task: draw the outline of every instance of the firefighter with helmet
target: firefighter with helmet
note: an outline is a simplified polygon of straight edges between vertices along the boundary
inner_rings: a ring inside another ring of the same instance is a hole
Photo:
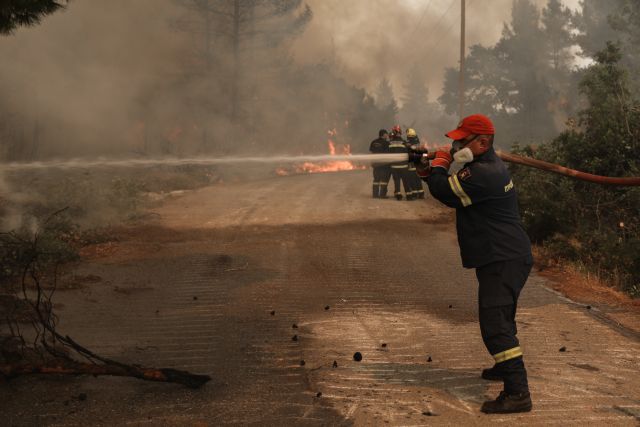
[[[396,162],[391,164],[391,171],[394,181],[394,196],[399,201],[403,199],[400,184],[402,182],[407,200],[413,200],[413,192],[408,177],[408,163],[405,159],[405,161]],[[406,143],[402,137],[402,129],[397,125],[392,128],[389,149],[389,153],[409,153]]]
[[[388,185],[391,175],[391,166],[387,163],[372,163],[373,171],[373,198],[387,198]],[[380,129],[378,138],[371,142],[369,151],[374,154],[389,153],[389,132],[385,129]]]
[[[416,171],[416,167],[413,162],[409,162],[408,171],[409,177],[409,181],[412,187],[413,197],[417,199],[425,199],[425,192],[423,187],[421,178],[417,175]],[[408,149],[417,148],[420,146],[420,140],[415,129],[409,128],[406,133],[407,137],[407,145]]]

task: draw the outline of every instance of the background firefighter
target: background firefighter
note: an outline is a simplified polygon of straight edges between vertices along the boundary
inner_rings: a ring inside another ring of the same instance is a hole
[[[422,182],[421,178],[417,175],[415,163],[410,162],[408,167],[409,177],[410,182],[412,186],[414,198],[420,199],[424,199],[425,193]],[[419,147],[420,145],[420,140],[415,130],[410,127],[407,131],[407,148],[411,149],[412,146]]]
[[[493,368],[483,370],[482,377],[486,379],[504,381],[504,389],[496,399],[483,404],[481,410],[486,413],[509,413],[530,411],[532,407],[528,386],[527,376],[518,339],[515,318],[518,298],[532,268],[532,258],[530,241],[520,221],[517,198],[513,182],[505,165],[493,150],[494,128],[492,122],[484,115],[473,115],[463,119],[456,129],[445,135],[454,140],[451,152],[438,151],[430,166],[420,161],[418,165],[418,172],[426,181],[433,196],[446,205],[456,209],[456,225],[463,266],[467,268],[475,268],[479,286],[479,318],[482,337],[485,345],[495,361]],[[447,174],[453,159],[465,166],[454,175]]]
[[[387,198],[388,185],[391,175],[391,168],[389,164],[385,163],[372,163],[373,171],[373,198]],[[389,153],[389,135],[387,129],[380,129],[378,138],[372,141],[370,145],[369,151],[374,154]]]
[[[411,201],[413,198],[413,191],[410,184],[407,161],[402,161],[391,164],[391,171],[394,181],[394,196],[398,201],[402,200],[402,193],[400,187],[401,181],[404,188],[406,199]],[[400,126],[396,126],[392,127],[389,149],[390,153],[408,153],[406,142],[402,137],[402,132]]]

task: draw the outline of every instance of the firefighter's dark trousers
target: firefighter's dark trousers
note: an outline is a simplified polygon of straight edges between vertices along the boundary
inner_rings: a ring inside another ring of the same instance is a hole
[[[401,187],[400,188],[401,181],[404,188],[405,193],[409,198],[413,193],[408,178],[408,165],[392,165],[391,170],[394,182],[394,197],[402,196]]]
[[[387,196],[388,185],[391,175],[391,168],[388,166],[373,166],[373,198],[383,198]]]
[[[414,165],[409,165],[409,171],[410,177],[412,181],[412,185],[414,196],[420,198],[424,198],[425,193],[422,180],[417,174],[416,169]]]
[[[528,392],[528,384],[526,371],[519,342],[516,336],[517,332],[515,320],[518,298],[532,268],[532,256],[513,260],[494,262],[476,269],[476,274],[479,284],[479,315],[481,334],[486,347],[495,360],[495,367],[502,375],[504,379],[504,390],[510,394]]]
[[[417,174],[416,168],[413,164],[409,164],[408,171],[408,180],[410,181],[412,192],[414,198],[424,198],[424,194],[425,194],[421,178]]]

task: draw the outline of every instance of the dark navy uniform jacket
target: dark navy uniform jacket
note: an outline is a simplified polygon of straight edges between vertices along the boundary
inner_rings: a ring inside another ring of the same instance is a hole
[[[376,154],[385,153],[389,153],[389,142],[386,138],[379,137],[371,142],[369,150],[372,153]],[[372,163],[372,167],[386,167],[389,165],[386,163]]]
[[[369,150],[372,153],[387,153],[389,150],[389,141],[384,138],[377,138],[371,142]]]
[[[406,145],[406,141],[399,136],[392,136],[390,141],[389,150],[390,153],[409,153]],[[400,161],[402,162],[396,162],[391,164],[392,169],[403,168],[408,168],[408,161]]]
[[[520,219],[516,191],[506,166],[491,147],[487,152],[468,163],[456,174],[451,176],[442,168],[436,166],[430,176],[425,179],[433,196],[446,205],[456,209],[456,225],[463,266],[467,268],[476,268],[493,262],[509,260],[531,256],[531,245]]]

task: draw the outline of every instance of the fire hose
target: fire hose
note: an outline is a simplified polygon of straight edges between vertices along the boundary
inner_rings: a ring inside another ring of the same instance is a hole
[[[612,177],[596,175],[568,168],[555,164],[531,158],[498,151],[497,155],[504,161],[511,163],[523,165],[585,181],[599,184],[625,186],[640,186],[640,177]],[[421,153],[426,156],[430,159],[435,158],[435,153]]]

